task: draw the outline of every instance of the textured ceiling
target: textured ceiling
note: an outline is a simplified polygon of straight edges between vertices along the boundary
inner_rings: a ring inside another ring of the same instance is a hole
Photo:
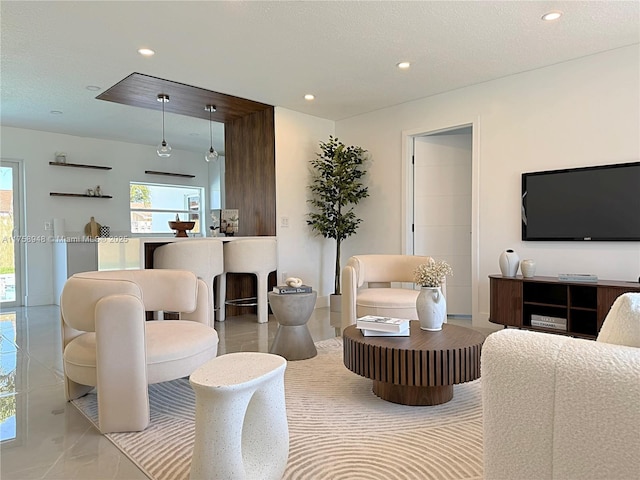
[[[579,1],[557,2],[515,1],[417,1],[407,2],[303,1],[289,2],[199,1],[23,2],[1,1],[1,120],[3,125],[155,145],[160,139],[161,119],[158,112],[96,100],[95,96],[135,71],[154,76],[334,120],[341,119],[463,87],[640,42],[640,3],[636,1]],[[168,113],[166,121],[166,137],[173,147],[203,152],[209,148],[208,121]],[[565,12],[558,22],[543,22],[540,15],[553,9]],[[214,147],[223,152],[222,126],[216,125]],[[151,47],[158,53],[148,59],[136,53],[139,47]],[[403,72],[394,66],[403,59],[412,62],[412,68]],[[317,99],[309,103],[302,98],[305,93],[314,93]],[[96,93],[86,89],[88,84],[101,87]],[[50,115],[51,110],[63,111],[62,115]]]

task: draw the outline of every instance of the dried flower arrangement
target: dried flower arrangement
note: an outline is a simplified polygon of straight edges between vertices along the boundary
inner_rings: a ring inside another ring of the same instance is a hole
[[[414,279],[415,283],[423,287],[439,287],[444,279],[446,275],[453,275],[453,271],[450,265],[444,261],[437,261],[431,258],[428,263],[422,264],[417,267],[414,272]]]

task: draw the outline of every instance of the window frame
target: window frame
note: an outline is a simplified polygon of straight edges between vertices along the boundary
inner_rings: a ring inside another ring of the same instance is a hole
[[[190,231],[194,236],[204,236],[203,229],[207,227],[204,220],[205,204],[205,188],[200,186],[138,181],[129,181],[129,187],[130,198],[129,207],[129,230],[132,236],[166,236],[175,232],[166,224],[166,230],[158,231],[143,231],[138,227],[134,232],[134,214],[152,214],[156,213],[165,214],[170,213],[172,221],[177,213],[182,221],[196,221],[194,229]],[[180,193],[182,205],[169,208],[152,208],[134,207],[131,198],[131,191],[133,186],[159,187],[164,188],[197,191],[197,193],[190,192],[186,193]],[[154,225],[153,219],[150,223],[152,229]],[[194,202],[194,199],[199,199],[199,202]]]

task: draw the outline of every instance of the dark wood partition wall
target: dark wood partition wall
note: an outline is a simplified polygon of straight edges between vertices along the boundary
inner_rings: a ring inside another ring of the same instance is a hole
[[[274,107],[269,105],[135,72],[96,97],[97,99],[158,110],[163,106],[156,100],[159,93],[170,95],[171,101],[164,106],[166,111],[209,120],[210,113],[205,111],[204,105],[217,105],[217,110],[212,116],[213,120],[225,122],[225,207],[239,209],[239,236],[276,236],[275,163],[275,138]],[[231,274],[227,286],[227,298],[234,299],[255,296],[256,286],[255,275]],[[228,315],[247,313],[250,309],[229,306],[227,310]],[[154,246],[145,254],[147,268],[152,268]],[[276,277],[274,273],[270,278],[270,285],[275,284]]]
[[[237,208],[239,212],[239,236],[276,236],[275,183],[275,147],[274,108],[270,108],[225,123],[225,208]]]
[[[276,236],[275,160],[275,139],[274,108],[270,108],[225,122],[225,207],[239,209],[239,236]],[[254,275],[236,274],[228,274],[227,298],[232,299],[245,298],[255,296],[257,283]],[[238,315],[256,310],[228,305],[227,315]],[[276,283],[276,275],[272,274],[269,281],[270,287]]]

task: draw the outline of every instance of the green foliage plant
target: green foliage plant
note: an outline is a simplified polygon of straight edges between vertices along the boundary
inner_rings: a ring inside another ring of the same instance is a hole
[[[320,142],[320,152],[310,161],[312,173],[311,182],[309,186],[311,197],[308,201],[313,210],[308,215],[307,223],[315,233],[336,241],[335,273],[334,282],[334,294],[341,294],[341,287],[340,283],[341,271],[340,257],[341,253],[341,242],[356,232],[362,220],[356,216],[352,208],[363,199],[369,196],[368,187],[364,186],[361,180],[366,173],[364,167],[366,150],[356,146],[347,146],[331,135],[328,142]]]
[[[145,185],[133,184],[130,187],[130,204],[142,204],[145,208],[149,208],[151,205],[151,193],[149,187]]]

